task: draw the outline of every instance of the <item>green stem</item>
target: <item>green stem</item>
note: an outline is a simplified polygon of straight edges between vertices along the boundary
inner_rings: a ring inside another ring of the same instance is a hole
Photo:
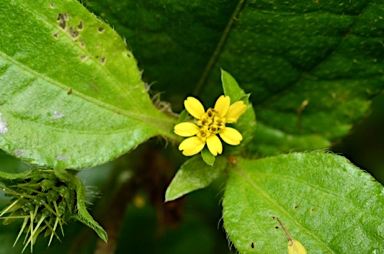
[[[216,62],[228,37],[233,24],[239,14],[242,7],[245,1],[246,0],[239,0],[239,1],[227,24],[227,25],[224,30],[220,39],[219,40],[215,50],[212,55],[208,62],[194,91],[193,94],[197,96],[200,93],[203,86],[204,85],[213,66]]]

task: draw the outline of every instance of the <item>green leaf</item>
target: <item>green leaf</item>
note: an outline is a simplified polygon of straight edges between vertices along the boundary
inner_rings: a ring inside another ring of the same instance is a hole
[[[222,69],[221,70],[221,79],[223,87],[224,94],[231,97],[232,103],[236,101],[240,100],[246,96],[245,92],[241,88],[238,83],[232,75],[226,71]],[[247,100],[243,101],[248,104],[250,104]]]
[[[67,171],[59,169],[55,169],[55,173],[58,178],[66,182],[73,184],[76,189],[76,206],[78,214],[75,219],[81,222],[95,231],[101,239],[107,242],[108,236],[106,232],[93,218],[89,213],[86,206],[86,192],[85,187],[81,181],[76,177],[68,173]]]
[[[0,21],[2,25],[0,47],[0,103],[1,123],[0,148],[10,154],[30,162],[51,167],[70,168],[80,168],[104,163],[128,151],[149,138],[159,134],[173,138],[170,130],[175,120],[157,110],[153,105],[140,78],[141,74],[136,65],[136,61],[121,38],[110,27],[90,13],[77,0],[55,1],[40,0],[36,1],[18,0],[1,2]]]
[[[247,108],[244,114],[240,117],[235,125],[238,130],[242,133],[243,139],[241,146],[244,147],[252,140],[254,132],[256,125],[256,117],[252,105],[249,101],[249,96],[241,88],[237,82],[234,77],[233,77],[227,72],[221,69],[221,75],[223,90],[225,95],[230,96],[231,100],[231,104],[242,99],[247,107]]]
[[[303,245],[308,253],[369,253],[384,250],[384,208],[383,187],[368,174],[353,165],[343,157],[325,153],[295,153],[252,161],[238,158],[236,163],[231,168],[223,203],[224,226],[230,238],[240,253],[287,253],[287,236],[276,219],[279,218],[292,237]]]
[[[205,147],[201,152],[201,156],[203,160],[207,165],[212,166],[214,165],[215,160],[216,156],[215,156]]]
[[[88,7],[113,24],[119,33],[126,37],[141,65],[145,69],[144,78],[149,81],[157,81],[153,88],[166,92],[166,97],[176,107],[182,107],[182,102],[195,88],[198,83],[203,89],[200,93],[205,105],[211,105],[222,92],[219,83],[219,67],[229,70],[246,92],[252,94],[251,98],[259,121],[267,127],[278,131],[295,139],[302,135],[315,135],[325,139],[315,146],[323,146],[324,140],[333,141],[346,135],[355,121],[365,115],[370,104],[370,100],[382,91],[384,86],[384,54],[381,43],[384,39],[384,20],[379,18],[384,10],[382,2],[365,0],[358,1],[342,0],[302,1],[288,2],[284,0],[266,1],[201,1],[142,1],[125,0],[121,1],[87,0]],[[309,101],[308,105],[298,112],[305,100]],[[305,147],[295,147],[300,150],[307,149]],[[183,84],[179,86],[172,86],[168,84]],[[240,8],[237,16],[235,10]],[[302,143],[298,140],[293,142]]]
[[[171,183],[168,187],[165,194],[165,200],[166,202],[174,200],[195,190],[201,189],[206,187],[223,174],[227,163],[226,157],[222,156],[216,158],[216,162],[214,166],[207,165],[207,163],[202,160],[201,156],[197,155],[184,163],[180,168],[173,179]]]

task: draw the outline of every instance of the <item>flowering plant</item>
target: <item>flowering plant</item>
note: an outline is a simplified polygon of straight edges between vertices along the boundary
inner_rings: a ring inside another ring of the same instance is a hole
[[[225,1],[45,0],[2,0],[0,4],[0,154],[0,221],[0,252],[9,254],[32,251],[45,254],[136,253],[229,253],[227,241],[240,253],[384,253],[384,189],[382,185],[342,156],[330,153],[329,149],[349,133],[354,123],[367,113],[372,99],[384,91],[383,73],[384,7],[381,1],[333,1],[329,0],[297,1]],[[381,125],[372,139],[379,140]],[[213,102],[206,109],[201,102]],[[222,65],[233,74],[220,70]],[[363,145],[355,141],[355,149]]]

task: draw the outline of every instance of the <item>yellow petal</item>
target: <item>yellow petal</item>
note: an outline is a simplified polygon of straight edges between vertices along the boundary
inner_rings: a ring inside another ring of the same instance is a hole
[[[210,152],[215,156],[218,154],[221,154],[223,149],[222,144],[219,138],[215,135],[212,135],[208,137],[206,141],[207,142],[207,146]]]
[[[214,108],[219,114],[220,119],[221,118],[224,117],[227,113],[230,106],[230,98],[231,97],[222,95],[222,96],[219,97],[216,102]]]
[[[183,137],[189,137],[195,135],[199,132],[199,127],[193,123],[188,122],[185,122],[175,125],[174,130],[175,134],[176,134]]]
[[[229,109],[226,115],[225,114],[226,122],[229,123],[235,123],[241,115],[245,112],[247,107],[244,103],[243,101],[237,101],[229,107]]]
[[[184,105],[189,114],[193,116],[194,118],[199,119],[204,115],[205,111],[203,106],[200,101],[193,97],[189,97],[184,101]]]
[[[236,129],[229,127],[225,127],[220,133],[220,137],[227,143],[231,145],[237,145],[241,143],[239,142],[243,139],[241,134]]]
[[[196,154],[198,153],[204,148],[205,144],[200,138],[196,137],[192,137],[185,139],[179,146],[179,150],[182,151],[183,155],[187,156],[191,156]]]

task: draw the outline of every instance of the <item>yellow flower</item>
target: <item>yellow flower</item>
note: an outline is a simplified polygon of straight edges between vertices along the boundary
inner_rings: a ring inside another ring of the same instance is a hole
[[[174,128],[174,132],[178,135],[184,137],[189,137],[179,144],[179,150],[186,156],[191,156],[200,152],[206,144],[210,152],[215,156],[222,153],[223,148],[221,141],[217,135],[218,134],[223,141],[231,145],[239,145],[242,139],[242,136],[236,129],[226,126],[227,123],[235,123],[238,119],[246,110],[246,106],[243,101],[238,101],[230,105],[230,97],[222,95],[216,101],[214,108],[210,108],[206,111],[200,101],[193,97],[189,97],[184,101],[184,105],[189,114],[195,118],[195,123],[189,122],[178,123]]]

